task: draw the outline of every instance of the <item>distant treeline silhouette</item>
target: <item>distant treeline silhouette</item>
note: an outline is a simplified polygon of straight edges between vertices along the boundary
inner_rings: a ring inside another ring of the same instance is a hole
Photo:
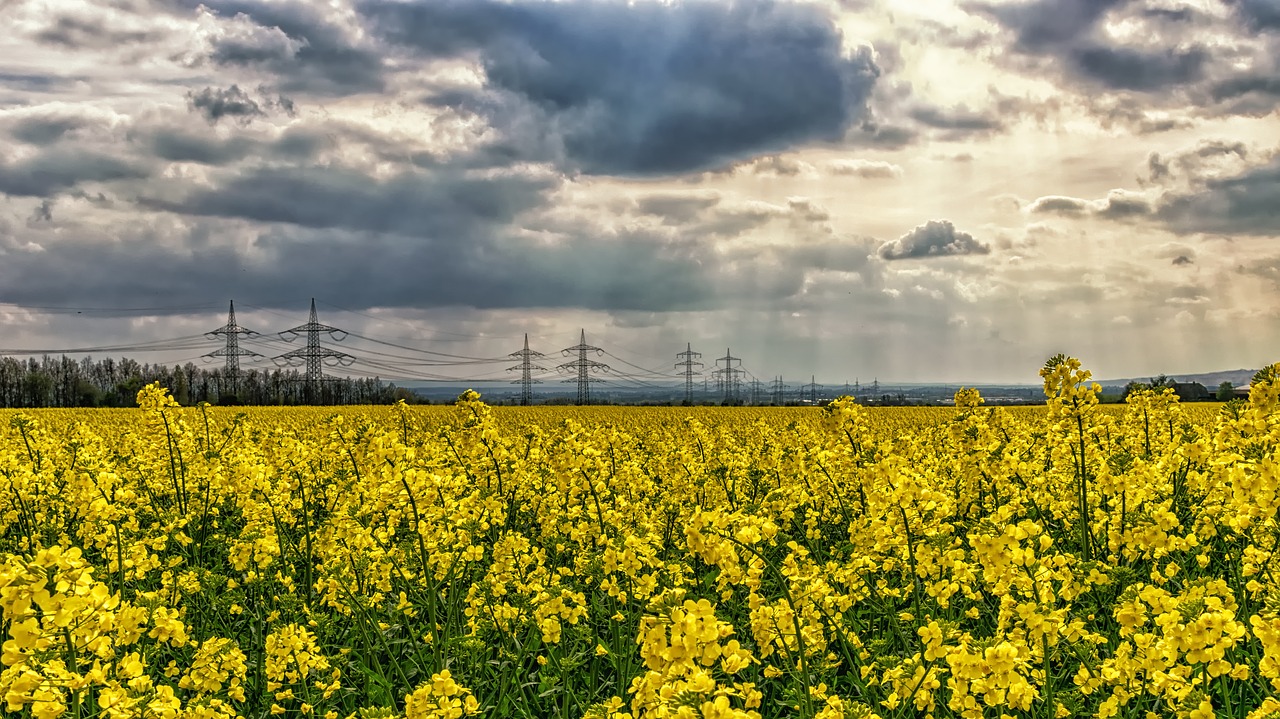
[[[135,407],[137,390],[153,382],[160,382],[180,404],[190,405],[205,401],[217,405],[295,405],[390,404],[399,399],[414,400],[412,392],[376,378],[327,378],[322,382],[308,386],[301,371],[289,368],[268,371],[253,369],[243,370],[234,384],[221,367],[202,368],[190,362],[179,366],[141,363],[128,358],[95,360],[89,357],[78,360],[65,356],[53,357],[46,355],[40,358],[18,359],[0,356],[0,408],[74,407]]]

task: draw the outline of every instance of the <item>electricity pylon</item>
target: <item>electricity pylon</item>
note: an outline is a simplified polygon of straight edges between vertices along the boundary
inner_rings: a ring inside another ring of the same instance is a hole
[[[601,372],[610,370],[608,365],[588,358],[588,352],[594,352],[598,355],[603,354],[603,349],[587,345],[585,338],[585,329],[581,330],[579,344],[562,350],[563,356],[577,356],[574,360],[560,365],[556,368],[562,371],[572,371],[576,373],[576,377],[564,380],[564,382],[577,382],[577,405],[586,405],[590,403],[590,383],[602,381],[589,375],[593,372]]]
[[[751,405],[757,405],[761,404],[762,382],[757,378],[753,378],[751,382]]]
[[[350,366],[355,360],[354,356],[338,351],[322,347],[320,343],[320,333],[327,333],[334,341],[342,341],[348,334],[343,330],[318,323],[315,300],[311,299],[309,320],[306,324],[280,332],[278,337],[287,342],[291,342],[301,335],[305,334],[307,343],[305,348],[300,348],[273,358],[278,366],[294,366],[305,365],[306,402],[312,403],[316,400],[319,384],[324,381],[323,368],[324,364]]]
[[[818,393],[822,385],[816,384],[816,376],[811,376],[811,382],[801,387],[801,399],[803,400],[807,398],[811,404],[817,404]]]
[[[741,359],[732,356],[728,348],[724,357],[715,359],[717,368],[713,373],[718,379],[723,389],[725,403],[733,403],[738,399],[741,376],[744,372],[740,367]],[[724,365],[720,366],[723,361]]]
[[[785,399],[784,394],[787,387],[783,383],[783,378],[779,375],[773,380],[772,387],[772,401],[774,405],[781,406],[785,404]]]
[[[239,357],[261,357],[259,353],[240,348],[239,339],[241,335],[248,337],[259,333],[239,326],[236,319],[234,309],[234,302],[230,301],[227,324],[216,330],[206,333],[205,337],[209,339],[215,339],[219,336],[225,337],[225,348],[205,354],[205,358],[225,357],[224,378],[225,386],[221,394],[236,394],[240,369],[239,364]]]
[[[699,361],[696,360],[702,356],[701,353],[691,351],[691,343],[687,343],[686,351],[677,353],[676,357],[682,361],[675,364],[675,369],[683,369],[683,374],[685,378],[685,404],[692,404],[693,390],[693,378],[695,374],[702,374],[694,368],[705,366]]]
[[[508,368],[508,371],[521,370],[521,380],[512,382],[521,384],[521,399],[519,403],[523,406],[532,405],[532,385],[542,382],[531,377],[533,371],[545,371],[546,368],[532,364],[534,358],[543,357],[543,354],[529,349],[527,332],[524,337],[524,348],[508,355],[521,361],[519,366]]]

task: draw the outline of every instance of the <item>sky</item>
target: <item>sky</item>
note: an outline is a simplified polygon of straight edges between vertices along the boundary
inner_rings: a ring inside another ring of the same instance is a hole
[[[0,0],[0,257],[0,349],[172,346],[174,351],[129,354],[146,361],[190,361],[219,344],[195,338],[225,322],[228,300],[236,300],[240,324],[268,336],[306,321],[309,299],[316,298],[321,321],[367,337],[456,356],[494,358],[520,349],[524,333],[552,366],[580,336],[631,366],[666,373],[688,342],[707,364],[729,349],[754,376],[843,381],[1034,382],[1045,359],[1060,352],[1079,357],[1100,378],[1260,367],[1280,357],[1280,0],[811,0],[325,0]],[[501,364],[419,368],[438,375],[505,377]]]

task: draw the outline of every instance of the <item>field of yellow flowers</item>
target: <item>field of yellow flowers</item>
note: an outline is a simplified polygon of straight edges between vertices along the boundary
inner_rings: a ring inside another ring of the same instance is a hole
[[[1280,366],[1258,373],[1248,402],[1181,407],[1170,391],[1135,393],[1122,408],[1097,405],[1098,388],[1074,359],[1056,357],[1042,369],[1048,408],[989,409],[974,390],[959,391],[955,408],[865,409],[844,398],[823,409],[673,408],[492,409],[470,392],[451,407],[236,410],[178,406],[156,385],[139,392],[139,409],[0,413],[0,584],[3,636],[0,707],[11,716],[123,719],[529,717],[727,718],[732,717],[1280,717],[1280,587],[1273,561],[1280,546]]]

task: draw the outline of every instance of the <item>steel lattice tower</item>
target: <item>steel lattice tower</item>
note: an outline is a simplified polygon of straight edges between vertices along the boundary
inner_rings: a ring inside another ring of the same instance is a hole
[[[778,376],[773,380],[772,387],[772,402],[779,407],[785,404],[784,393],[787,387],[783,384],[783,380],[782,376]]]
[[[693,389],[693,378],[695,374],[702,374],[694,368],[705,366],[699,361],[696,360],[702,356],[701,353],[691,351],[691,343],[687,343],[686,351],[677,353],[676,357],[682,361],[675,364],[675,369],[684,369],[683,374],[685,378],[685,402],[692,405]]]
[[[724,399],[727,404],[737,400],[739,393],[739,387],[741,380],[741,375],[745,372],[740,367],[741,359],[732,356],[730,351],[726,348],[726,355],[715,360],[717,368],[714,373],[720,381],[724,391]],[[724,367],[719,366],[723,361]]]
[[[220,336],[225,337],[225,348],[207,354],[202,357],[210,359],[221,357],[225,358],[224,381],[226,383],[224,391],[228,394],[234,394],[237,388],[240,369],[239,362],[239,357],[261,357],[259,353],[240,348],[239,339],[241,335],[248,337],[259,333],[240,327],[237,323],[234,308],[234,302],[230,301],[227,323],[223,327],[205,334],[207,339],[215,339]]]
[[[822,386],[816,383],[816,376],[811,376],[811,383],[805,384],[800,389],[801,395],[801,400],[804,400],[806,393],[811,404],[817,404],[818,391]]]
[[[577,356],[575,360],[559,365],[557,369],[564,371],[574,371],[577,377],[564,380],[564,382],[577,382],[577,405],[585,405],[590,403],[590,384],[601,380],[590,376],[591,372],[609,371],[608,365],[588,358],[588,352],[594,352],[598,355],[603,354],[603,349],[587,345],[585,338],[585,329],[581,331],[579,344],[562,350],[563,356]]]
[[[314,400],[319,384],[324,381],[323,370],[324,364],[348,366],[354,362],[355,357],[342,352],[322,347],[320,343],[320,333],[327,333],[334,341],[342,341],[347,335],[346,331],[318,323],[314,297],[311,301],[309,320],[306,324],[280,332],[279,336],[283,341],[291,342],[301,335],[305,334],[307,343],[306,347],[283,354],[274,358],[277,364],[292,366],[305,365],[305,378],[307,398],[309,402]]]
[[[531,377],[533,371],[545,371],[544,367],[532,364],[533,358],[543,357],[543,354],[529,349],[527,332],[524,337],[524,346],[522,350],[510,354],[509,356],[520,360],[520,366],[508,368],[508,371],[521,370],[521,379],[517,381],[521,386],[521,405],[527,406],[532,404],[532,385],[542,382]]]

